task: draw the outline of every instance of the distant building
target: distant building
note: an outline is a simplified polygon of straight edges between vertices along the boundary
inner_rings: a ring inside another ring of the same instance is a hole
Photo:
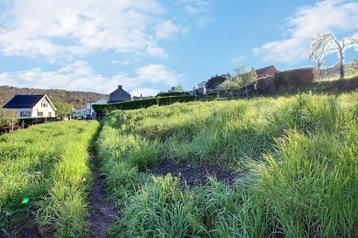
[[[270,65],[272,66],[269,66],[262,68],[256,70],[257,78],[257,80],[261,80],[262,79],[274,77],[275,75],[278,71],[275,67],[276,66]]]
[[[95,118],[95,113],[96,113],[93,108],[93,105],[103,104],[107,104],[107,100],[103,98],[100,99],[94,102],[90,102],[86,104],[86,107],[73,111],[72,116],[75,118],[85,118],[89,119],[91,118]]]
[[[108,103],[114,103],[128,101],[132,99],[130,94],[123,89],[122,86],[123,85],[119,85],[117,89],[111,93],[109,94],[109,98]]]
[[[207,81],[203,81],[199,83],[196,88],[196,92],[199,94],[205,95],[206,93],[206,85]]]
[[[94,102],[91,102],[87,103],[86,108],[88,116],[89,115],[93,115],[95,112],[93,108],[93,105],[103,104],[107,104],[107,100],[103,98],[100,99]]]
[[[2,107],[11,110],[15,110],[18,118],[48,118],[55,117],[55,113],[57,110],[47,95],[16,95]]]

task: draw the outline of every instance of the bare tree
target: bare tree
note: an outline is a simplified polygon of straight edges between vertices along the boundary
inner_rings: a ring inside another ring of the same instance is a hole
[[[344,53],[347,48],[353,47],[357,47],[358,41],[358,33],[354,34],[352,37],[346,38],[342,40],[338,40],[333,33],[329,32],[323,32],[325,33],[320,33],[314,36],[311,43],[311,48],[309,52],[309,58],[317,63],[318,70],[320,70],[320,66],[322,65],[324,57],[332,53],[337,52],[339,59],[339,66],[340,80],[344,79]]]

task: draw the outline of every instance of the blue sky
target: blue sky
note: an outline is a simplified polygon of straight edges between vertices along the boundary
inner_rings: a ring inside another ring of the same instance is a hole
[[[0,85],[8,85],[20,87],[51,88],[102,92],[107,94],[121,84],[132,94],[152,95],[171,86],[179,84],[188,89],[213,75],[231,72],[240,64],[257,68],[273,64],[281,70],[312,65],[307,59],[306,54],[312,36],[318,32],[333,31],[340,40],[358,32],[358,2],[347,0],[325,0],[321,1],[299,0],[252,0],[248,1],[218,0],[95,0],[78,1],[66,0],[0,0]],[[351,48],[346,51],[346,62],[358,57],[357,49]],[[333,54],[326,58],[326,64],[331,65],[337,61],[337,56]]]

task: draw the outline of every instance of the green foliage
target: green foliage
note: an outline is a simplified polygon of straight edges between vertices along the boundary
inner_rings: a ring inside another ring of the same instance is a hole
[[[237,91],[241,89],[241,86],[238,81],[234,78],[229,80],[228,80],[219,85],[218,88],[219,91],[227,91],[225,92]]]
[[[189,95],[183,95],[181,96],[159,97],[147,99],[137,100],[128,101],[124,102],[111,104],[101,105],[93,105],[94,110],[97,112],[110,112],[114,110],[127,110],[145,108],[155,105],[167,105],[180,102],[187,102],[196,100],[195,96]]]
[[[257,79],[256,71],[253,67],[250,72],[247,72],[240,75],[239,79],[239,83],[242,88],[247,86],[253,83],[258,80]]]
[[[91,174],[88,165],[89,154],[87,150],[98,127],[98,122],[74,121],[70,121],[30,126],[32,127],[0,136],[0,237],[6,234],[16,238],[16,229],[28,220],[32,220],[44,233],[53,232],[56,237],[88,237],[87,206],[88,187],[91,181]],[[30,202],[24,203],[24,199]]]
[[[353,237],[357,232],[356,219],[358,212],[358,165],[357,161],[358,135],[357,92],[338,96],[321,96],[303,95],[292,97],[268,98],[257,98],[248,100],[201,102],[195,102],[143,109],[114,112],[105,119],[98,143],[99,158],[102,162],[102,172],[107,175],[106,182],[111,196],[122,210],[122,216],[112,227],[109,233],[110,237],[274,237],[278,236],[295,237]],[[234,185],[228,185],[213,179],[205,186],[188,187],[169,175],[164,176],[148,175],[164,158],[176,161],[186,160],[194,166],[198,163],[220,164],[225,168],[230,168],[238,172]],[[123,116],[123,123],[117,124],[119,113]]]
[[[156,97],[162,97],[175,96],[190,95],[188,92],[161,92],[157,94]]]
[[[0,108],[0,128],[3,127],[13,127],[18,121],[17,117],[16,116],[16,112],[14,111],[4,109]]]
[[[56,112],[56,116],[58,117],[62,117],[71,114],[73,109],[74,108],[72,104],[67,103],[63,101],[59,98],[53,98],[51,99],[53,103],[57,110]]]
[[[176,85],[178,86],[174,86],[170,88],[171,89],[167,91],[170,93],[183,92],[185,92],[184,88],[180,85]]]

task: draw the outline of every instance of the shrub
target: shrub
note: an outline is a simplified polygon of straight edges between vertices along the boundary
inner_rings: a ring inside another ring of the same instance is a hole
[[[156,97],[165,97],[172,96],[176,96],[191,95],[187,92],[161,92],[157,94]]]
[[[129,101],[118,103],[99,105],[93,105],[94,109],[97,113],[101,113],[110,112],[114,110],[126,110],[135,109],[146,108],[155,105],[167,105],[179,102],[188,102],[193,101],[197,98],[196,97],[192,95],[182,95],[182,96],[160,97],[138,100]]]

